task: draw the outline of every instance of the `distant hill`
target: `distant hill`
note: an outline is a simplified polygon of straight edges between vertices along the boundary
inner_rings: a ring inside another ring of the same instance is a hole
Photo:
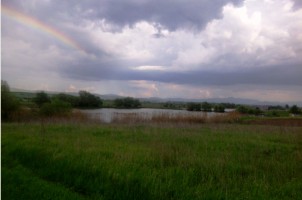
[[[114,100],[118,98],[123,98],[123,96],[113,94],[109,94],[101,95],[97,94],[101,99],[108,100]]]
[[[262,101],[251,99],[236,98],[232,97],[224,98],[211,98],[199,99],[179,98],[165,98],[152,97],[148,98],[141,98],[139,99],[143,101],[158,102],[202,102],[219,103],[230,103],[246,105],[257,105],[261,106],[268,105],[287,105],[285,104],[291,105],[295,105],[302,106],[302,102],[278,102]]]
[[[270,105],[285,105],[287,104],[291,106],[292,105],[297,105],[301,107],[302,107],[302,101],[296,102],[279,102],[261,101],[252,99],[236,98],[232,97],[222,98],[209,98],[201,99],[179,98],[166,98],[154,97],[151,97],[147,98],[137,98],[142,101],[149,102],[161,103],[166,102],[204,102],[206,101],[212,103],[230,103],[248,105],[257,105],[261,106]],[[17,96],[30,98],[34,96],[37,91],[29,90],[25,90],[21,89],[11,88],[12,92],[16,93]],[[114,94],[94,94],[105,100],[113,100],[118,98],[122,98],[125,96],[122,96]],[[50,95],[61,93],[62,92],[48,91],[44,91]],[[64,93],[76,96],[78,96],[78,92],[64,92]]]
[[[180,98],[166,98],[154,97],[150,97],[148,98],[139,98],[141,101],[158,103],[169,102],[201,102],[220,103],[230,103],[246,105],[257,105],[261,106],[270,105],[281,105],[285,106],[286,104],[291,105],[295,105],[302,106],[302,101],[300,102],[281,102],[261,101],[252,99],[236,98],[232,97],[224,98],[210,98],[200,99]],[[114,95],[110,94],[111,95],[99,95],[101,98],[109,100],[113,100],[117,98],[123,98],[123,96]]]

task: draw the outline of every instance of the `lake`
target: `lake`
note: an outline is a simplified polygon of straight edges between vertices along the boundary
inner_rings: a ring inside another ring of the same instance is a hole
[[[105,108],[101,108],[103,109],[99,109],[81,110],[81,111],[90,115],[95,118],[99,119],[104,122],[107,123],[111,123],[114,119],[118,118],[136,116],[134,117],[139,117],[145,119],[150,119],[155,116],[163,115],[174,116],[203,116],[207,115],[209,117],[218,115],[222,115],[225,113],[221,113],[209,112],[208,113],[195,111],[180,110],[162,109],[143,108],[139,109],[123,109]],[[233,111],[233,109],[226,109],[226,113],[227,112]]]

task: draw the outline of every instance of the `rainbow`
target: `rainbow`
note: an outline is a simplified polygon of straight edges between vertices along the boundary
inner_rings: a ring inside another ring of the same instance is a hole
[[[4,5],[1,5],[1,14],[15,21],[33,29],[35,29],[42,32],[47,34],[55,38],[63,43],[68,46],[81,51],[85,52],[80,46],[79,44],[78,44],[66,35],[53,27],[52,27],[41,21],[23,13]]]

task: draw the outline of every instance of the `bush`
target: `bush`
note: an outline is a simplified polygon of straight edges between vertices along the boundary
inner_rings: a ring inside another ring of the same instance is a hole
[[[71,112],[72,107],[71,107],[70,103],[65,102],[57,99],[55,99],[49,103],[45,103],[41,106],[40,111],[40,113],[44,116],[50,116],[61,115],[65,115]]]
[[[163,105],[164,108],[172,109],[176,109],[177,107],[178,106],[174,103],[170,102],[165,102]]]
[[[297,105],[293,105],[290,109],[289,112],[293,114],[301,114],[301,110],[300,109]]]
[[[54,96],[54,98],[55,98],[68,103],[71,104],[72,107],[77,107],[79,106],[79,102],[80,98],[77,96],[70,95],[68,94],[60,93]]]
[[[214,108],[214,112],[224,113],[225,111],[225,107],[221,104],[217,104],[219,105],[215,105]]]
[[[137,99],[135,99],[131,97],[127,97],[125,98],[119,99],[115,99],[114,102],[115,107],[118,108],[137,108],[141,107],[141,104],[139,100]]]
[[[86,108],[98,108],[102,107],[103,101],[98,97],[86,91],[80,91],[79,94],[79,107]]]
[[[211,112],[212,110],[212,105],[211,104],[207,102],[203,102],[201,105],[202,111],[207,112]]]
[[[236,108],[238,109],[235,110],[238,110],[236,111],[242,114],[258,115],[264,114],[263,113],[263,111],[259,110],[261,109],[257,107],[255,108],[246,106],[242,106],[242,105]]]
[[[36,93],[36,95],[34,99],[33,100],[40,108],[43,104],[47,103],[51,103],[49,102],[51,101],[48,95],[43,91]]]
[[[199,103],[188,103],[187,106],[187,110],[190,111],[201,111],[201,104]]]
[[[238,112],[242,114],[248,114],[249,110],[249,108],[245,106],[241,106],[243,105],[239,106],[236,108],[237,112]]]

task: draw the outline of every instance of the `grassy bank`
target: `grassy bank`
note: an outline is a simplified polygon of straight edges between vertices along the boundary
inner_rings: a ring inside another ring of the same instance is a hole
[[[293,199],[299,199],[302,195],[302,127],[291,127],[225,124],[181,125],[158,124],[154,125],[73,125],[47,124],[42,130],[40,124],[2,124],[2,199],[166,199]]]

